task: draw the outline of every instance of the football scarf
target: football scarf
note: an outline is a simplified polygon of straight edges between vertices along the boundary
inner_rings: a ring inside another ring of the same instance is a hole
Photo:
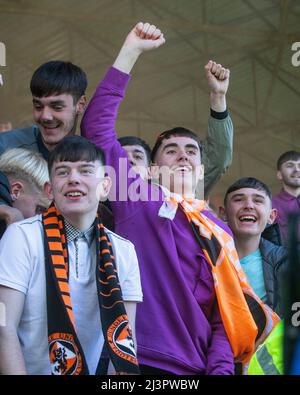
[[[242,369],[245,373],[247,364],[255,350],[266,338],[280,319],[274,312],[257,297],[248,282],[246,276],[241,267],[233,239],[229,234],[204,214],[202,210],[209,210],[206,202],[194,199],[185,199],[181,196],[169,192],[162,188],[166,196],[159,212],[159,216],[173,220],[179,204],[186,215],[194,234],[194,235],[211,267],[215,290],[219,308],[223,324],[234,354],[235,362],[242,365]]]
[[[67,243],[63,218],[53,203],[42,218],[45,242],[45,255],[47,302],[48,334],[49,355],[52,375],[88,375],[89,371],[81,345],[77,336],[69,288],[69,267]],[[105,340],[104,347],[107,351],[117,373],[138,374],[139,370],[130,327],[123,300],[111,244],[108,239],[104,227],[97,216],[94,223],[97,259],[96,270],[96,278],[102,328]],[[103,370],[100,357],[96,374],[100,374]]]

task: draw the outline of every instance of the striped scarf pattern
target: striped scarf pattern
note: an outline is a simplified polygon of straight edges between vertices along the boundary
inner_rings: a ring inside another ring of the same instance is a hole
[[[257,348],[267,337],[280,319],[270,308],[259,299],[252,289],[240,264],[233,238],[202,212],[209,209],[205,201],[193,199],[185,199],[181,196],[168,192],[159,211],[159,216],[174,220],[179,204],[184,212],[192,228],[194,235],[211,267],[216,295],[223,324],[234,354],[235,362],[241,364],[244,372],[252,355]]]
[[[52,375],[85,375],[89,373],[84,353],[77,335],[72,306],[69,285],[69,263],[64,221],[62,216],[53,203],[42,218],[45,238],[45,256],[47,303],[48,334],[49,355]],[[111,243],[107,236],[103,225],[97,216],[94,223],[96,242],[97,263],[96,268],[96,279],[101,320],[105,343],[104,348],[106,349],[117,373],[128,374],[138,374],[139,370],[131,331],[123,300]],[[103,372],[100,357],[96,374]]]

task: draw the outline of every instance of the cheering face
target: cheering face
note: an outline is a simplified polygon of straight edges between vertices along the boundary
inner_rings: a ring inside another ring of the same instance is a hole
[[[56,95],[44,97],[37,97],[33,96],[33,117],[35,122],[39,125],[43,141],[49,151],[53,150],[55,147],[64,137],[75,133],[76,125],[78,114],[83,112],[85,104],[85,98],[84,96],[79,100],[77,104],[74,104],[74,100],[72,94],[59,94],[61,95]]]
[[[281,165],[281,167],[277,174],[278,179],[285,185],[291,188],[296,188],[294,189],[300,188],[300,159],[298,160],[289,160]]]
[[[226,219],[235,237],[252,236],[257,236],[262,233],[268,223],[273,223],[276,217],[276,210],[272,209],[271,201],[264,191],[250,188],[242,188],[228,194],[226,200],[225,209]]]
[[[163,140],[161,145],[158,150],[155,157],[155,164],[159,167],[161,179],[160,180],[161,184],[166,187],[172,192],[182,195],[191,195],[195,193],[196,187],[199,180],[203,178],[204,169],[201,160],[200,150],[197,142],[193,138],[182,136],[171,136],[170,138]]]
[[[63,162],[54,162],[51,172],[50,178],[51,182],[47,186],[46,191],[50,199],[53,198],[57,207],[64,217],[69,218],[74,218],[74,216],[86,216],[91,217],[91,219],[95,218],[98,206],[100,200],[107,197],[111,184],[110,179],[104,176],[104,169],[100,161],[90,162],[83,161],[73,162],[61,161]]]

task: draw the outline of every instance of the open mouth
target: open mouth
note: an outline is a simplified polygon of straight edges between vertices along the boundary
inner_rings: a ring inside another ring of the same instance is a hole
[[[244,216],[239,217],[239,221],[249,223],[255,223],[257,222],[257,218],[255,216],[249,215],[242,215]]]
[[[68,192],[63,196],[74,198],[76,198],[81,197],[86,195],[82,192],[78,191],[74,191],[72,192]]]
[[[58,124],[41,124],[41,126],[45,129],[49,130],[58,128],[60,125]]]
[[[176,172],[183,172],[181,173],[190,172],[192,170],[191,167],[187,166],[181,166],[177,167],[173,170]]]

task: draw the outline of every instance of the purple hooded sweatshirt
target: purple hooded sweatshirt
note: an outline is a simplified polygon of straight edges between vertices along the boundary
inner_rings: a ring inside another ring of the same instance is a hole
[[[162,191],[158,186],[147,183],[138,176],[126,173],[129,167],[126,153],[118,143],[115,127],[118,109],[131,76],[111,67],[96,91],[85,113],[81,126],[83,135],[104,151],[107,165],[115,168],[117,176],[113,181],[114,187],[110,199],[115,218],[115,232],[134,243],[139,261],[144,300],[137,308],[136,326],[138,349],[138,358],[140,363],[177,374],[234,374],[233,354],[220,315],[215,293],[210,265],[206,260],[192,232],[191,226],[183,211],[179,207],[174,220],[159,217],[158,213],[163,201]],[[140,198],[134,201],[127,198],[127,185],[129,190],[136,191]],[[225,224],[212,216],[208,211],[204,213],[211,218],[230,233]],[[156,201],[149,201],[149,196],[156,196]],[[123,161],[119,167],[119,158]]]

